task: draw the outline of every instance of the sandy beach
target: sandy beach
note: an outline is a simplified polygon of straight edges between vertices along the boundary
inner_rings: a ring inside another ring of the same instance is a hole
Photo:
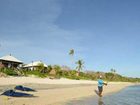
[[[53,80],[47,78],[43,78],[27,77],[8,77],[6,78],[0,78],[0,87],[1,93],[6,90],[8,89],[12,89],[17,85],[22,85],[30,87],[37,90],[37,92],[25,92],[31,94],[32,94],[36,97],[26,98],[19,98],[3,96],[0,96],[0,105],[64,105],[64,103],[69,101],[71,100],[75,100],[81,98],[92,96],[97,96],[95,92],[93,91],[97,90],[97,81],[79,80],[75,80],[63,79],[65,78]],[[116,92],[128,86],[133,85],[132,83],[124,82],[111,82],[106,86],[104,86],[104,90],[103,95],[105,95],[111,93]]]

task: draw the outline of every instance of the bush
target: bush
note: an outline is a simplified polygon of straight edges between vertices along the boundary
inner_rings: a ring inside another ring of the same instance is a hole
[[[3,68],[1,69],[0,70],[0,71],[8,75],[15,76],[19,75],[18,74],[14,69],[7,68]]]
[[[30,70],[26,71],[28,70],[23,70],[24,75],[27,76],[34,75],[38,77],[43,77],[41,78],[47,77],[47,74],[45,73],[41,73],[40,71],[36,70],[32,71]]]

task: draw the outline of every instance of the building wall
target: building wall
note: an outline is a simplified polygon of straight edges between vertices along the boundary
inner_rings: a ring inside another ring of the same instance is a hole
[[[1,61],[0,63],[0,68],[3,68],[4,66]]]
[[[13,68],[17,68],[19,65],[19,63],[7,61],[0,61],[0,67]]]

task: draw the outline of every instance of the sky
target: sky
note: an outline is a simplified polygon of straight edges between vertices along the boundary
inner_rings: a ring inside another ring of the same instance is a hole
[[[53,65],[55,64],[62,65],[66,65],[72,68],[75,68],[75,62],[81,58],[84,62],[84,70],[101,71],[105,72],[109,72],[111,68],[116,69],[117,73],[125,76],[134,77],[140,77],[140,18],[140,0],[0,0],[0,56],[11,54],[17,58],[25,63],[29,63],[32,61],[36,61],[40,60],[44,62],[49,65]],[[69,49],[74,49],[75,51],[73,58],[69,55]]]

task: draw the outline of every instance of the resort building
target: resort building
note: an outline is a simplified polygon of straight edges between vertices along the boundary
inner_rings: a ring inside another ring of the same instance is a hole
[[[22,67],[25,69],[31,70],[35,70],[41,65],[39,64],[43,64],[44,68],[45,68],[49,67],[44,63],[41,61],[34,61],[36,62],[32,62],[28,64],[27,64],[24,66]]]
[[[20,66],[24,63],[23,62],[19,60],[10,54],[11,55],[7,55],[0,58],[0,68],[4,67],[8,68],[12,68],[15,69],[16,68],[17,70],[18,67],[22,67]]]

